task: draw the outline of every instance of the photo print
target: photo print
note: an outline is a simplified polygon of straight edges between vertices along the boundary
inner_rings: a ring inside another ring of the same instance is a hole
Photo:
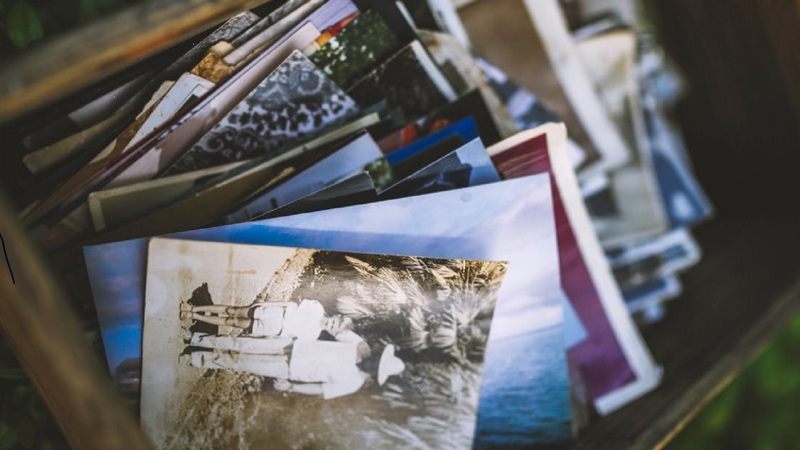
[[[154,238],[150,241],[145,310],[141,419],[144,429],[158,448],[470,448],[475,431],[485,350],[498,291],[506,271],[505,262],[395,256]]]

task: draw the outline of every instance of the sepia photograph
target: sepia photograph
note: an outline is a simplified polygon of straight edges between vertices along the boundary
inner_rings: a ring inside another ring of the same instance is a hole
[[[145,303],[141,423],[157,448],[470,448],[475,431],[485,352],[497,294],[506,271],[506,262],[428,258],[339,252],[154,238],[150,242]]]

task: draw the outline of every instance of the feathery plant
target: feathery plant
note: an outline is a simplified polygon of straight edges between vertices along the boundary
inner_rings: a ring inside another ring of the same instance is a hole
[[[375,264],[365,261],[363,257],[345,256],[346,260],[360,276],[350,281],[351,292],[336,299],[338,311],[356,320],[370,321],[379,320],[403,324],[402,336],[396,343],[402,349],[419,354],[432,350],[439,356],[446,356],[456,361],[466,361],[476,357],[482,357],[491,317],[502,278],[506,269],[506,263],[487,261],[434,260],[412,257],[401,258],[399,267]]]

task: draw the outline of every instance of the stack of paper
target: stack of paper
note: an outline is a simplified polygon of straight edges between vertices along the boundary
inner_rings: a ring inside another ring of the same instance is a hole
[[[470,13],[493,2],[482,0],[458,12],[450,1],[293,0],[276,2],[264,18],[247,12],[222,25],[175,64],[109,86],[109,92],[81,107],[81,112],[106,107],[114,113],[77,125],[81,131],[46,125],[23,140],[31,151],[24,164],[52,181],[20,216],[76,287],[89,278],[109,368],[124,395],[139,407],[143,428],[157,448],[464,448],[551,447],[569,442],[590,419],[613,411],[656,387],[661,375],[638,332],[629,309],[645,310],[680,292],[676,274],[698,260],[699,252],[686,227],[707,216],[709,207],[692,177],[675,131],[666,119],[659,51],[629,28],[588,25],[571,35],[557,1],[501,0],[510,14],[520,13],[549,73],[534,90],[522,89],[490,54],[481,54]],[[74,262],[81,249],[86,266]]]

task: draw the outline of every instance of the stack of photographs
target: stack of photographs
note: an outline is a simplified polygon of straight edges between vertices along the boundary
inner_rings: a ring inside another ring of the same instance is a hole
[[[92,296],[110,373],[156,448],[551,448],[568,444],[585,425],[656,388],[662,373],[639,334],[631,310],[649,311],[681,292],[677,273],[699,261],[700,252],[687,228],[710,215],[710,207],[693,178],[678,136],[664,113],[669,105],[657,45],[624,27],[569,30],[557,1],[501,0],[507,28],[479,26],[476,18],[496,1],[480,0],[458,9],[448,1],[283,0],[268,9],[236,15],[174,61],[109,79],[92,97],[22,134],[29,179],[48,179],[20,215],[75,294]],[[531,39],[524,65],[541,69],[521,84],[503,53],[487,52],[509,29]]]
[[[652,28],[636,0],[558,1],[503,0],[502,11],[498,5],[480,1],[470,2],[461,11],[468,33],[495,90],[516,120],[524,128],[562,117],[574,141],[570,152],[593,225],[617,278],[630,312],[646,323],[663,316],[665,302],[681,294],[679,274],[699,261],[700,251],[688,230],[713,215],[712,207],[695,179],[678,131],[669,118],[669,110],[680,95],[680,80],[651,34]],[[523,62],[508,43],[512,37],[536,43],[525,47],[526,57]],[[485,26],[481,17],[491,17],[499,23],[495,26]],[[508,76],[496,66],[508,68]]]
[[[608,182],[586,199],[591,211],[597,211],[597,223],[613,234],[614,220],[629,214],[628,224],[638,223],[637,230],[651,229],[648,233],[640,234],[622,229],[617,237],[605,240],[608,258],[630,310],[646,323],[663,317],[665,301],[675,298],[682,292],[678,275],[700,261],[701,251],[689,232],[691,227],[709,218],[714,211],[694,176],[679,133],[669,118],[668,111],[680,95],[681,82],[652,35],[652,27],[647,22],[637,2],[630,0],[617,0],[607,2],[591,2],[578,2],[579,22],[573,31],[578,47],[612,117],[636,151],[631,165],[608,174]]]

